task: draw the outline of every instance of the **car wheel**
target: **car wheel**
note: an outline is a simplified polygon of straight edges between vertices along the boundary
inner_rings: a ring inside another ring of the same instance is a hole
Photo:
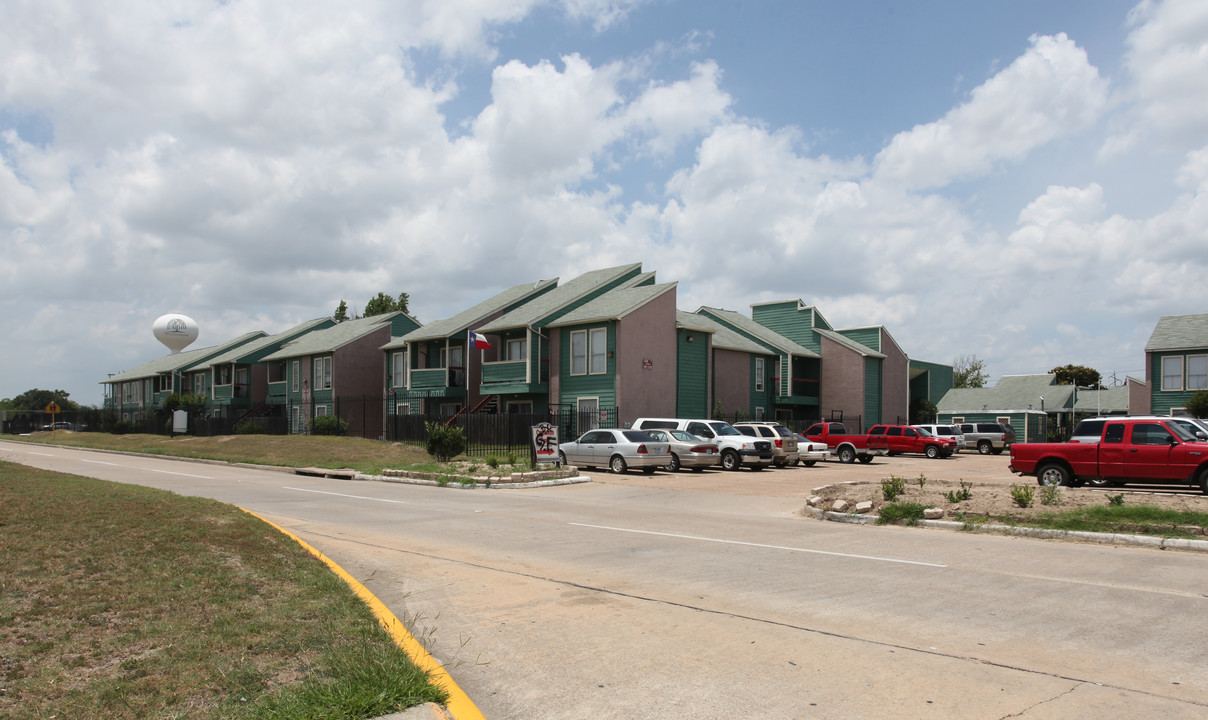
[[[690,468],[692,472],[696,473],[700,473],[703,472],[703,468],[697,467],[694,467]]]
[[[937,459],[940,455],[940,450],[937,446],[933,445],[928,445],[925,449],[925,455],[930,459]]]
[[[787,459],[778,459],[773,462],[776,467],[785,467],[788,463]]]
[[[856,458],[856,454],[852,448],[848,447],[844,447],[839,450],[838,458],[841,463],[848,464],[853,463]]]
[[[562,451],[559,451],[559,459],[562,466],[565,467],[570,466],[565,455]]]
[[[863,455],[858,458],[861,463],[866,464],[871,463],[874,458],[870,455]]]
[[[1106,488],[1114,486],[1115,482],[1104,478],[1093,478],[1087,481],[1092,487],[1101,488]]]
[[[1201,469],[1198,476],[1198,483],[1202,493],[1208,495],[1208,467]]]
[[[1050,463],[1040,467],[1037,474],[1038,483],[1043,486],[1054,486],[1069,485],[1071,478],[1069,470],[1060,464]]]
[[[994,455],[1001,455],[1003,451],[1003,448],[996,448],[992,450],[992,451]]]
[[[991,454],[993,450],[992,442],[985,440],[979,441],[977,448],[980,454],[985,455]]]
[[[612,458],[609,465],[611,472],[617,474],[624,474],[627,470],[627,465],[623,457],[617,455]]]
[[[802,464],[806,467],[813,467],[816,465],[817,461],[813,460],[809,460],[805,461],[802,461]]]
[[[680,460],[677,454],[673,453],[672,452],[670,462],[667,463],[666,468],[669,472],[676,472],[680,470],[681,466]]]
[[[657,467],[650,466],[652,467],[644,467],[642,470],[644,474],[649,475],[653,474],[657,469]]]
[[[791,463],[791,465],[796,466],[798,466],[801,462],[800,458],[798,458]]]
[[[741,461],[737,453],[733,451],[727,451],[723,454],[721,463],[723,468],[728,471],[733,471],[741,468]]]
[[[767,465],[760,463],[756,463],[751,466],[751,469],[755,471],[761,471],[765,469]]]

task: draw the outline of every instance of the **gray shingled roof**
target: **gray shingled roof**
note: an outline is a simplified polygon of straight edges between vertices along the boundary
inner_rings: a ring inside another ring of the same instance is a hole
[[[487,317],[548,288],[558,282],[557,277],[518,285],[503,291],[482,302],[453,316],[427,324],[383,346],[383,350],[402,348],[405,343],[444,339],[464,334],[469,330],[473,329]]]
[[[398,311],[390,313],[343,322],[330,328],[309,333],[285,345],[278,351],[266,356],[263,360],[278,360],[331,352],[377,330],[384,325],[389,325],[391,320],[402,313]]]
[[[1002,376],[995,386],[983,388],[953,388],[946,393],[937,405],[938,412],[947,413],[1006,412],[1011,411],[1040,410],[1042,396],[1045,411],[1053,411],[1069,407],[1074,386],[1053,384],[1056,376],[1050,374]]]
[[[676,318],[678,327],[712,333],[712,347],[718,349],[729,350],[761,355],[774,355],[774,352],[761,345],[750,340],[744,336],[706,316],[677,309]]]
[[[564,315],[547,327],[555,327],[601,321],[620,319],[661,295],[674,289],[677,284],[673,282],[660,285],[649,285],[637,287],[624,287],[611,290]]]
[[[588,272],[542,295],[482,327],[470,328],[478,332],[496,332],[509,329],[530,327],[537,324],[596,290],[604,283],[612,281],[640,267],[639,263]]]
[[[1126,413],[1130,411],[1129,404],[1129,390],[1128,385],[1098,390],[1078,390],[1075,409],[1080,412],[1094,412],[1103,414]]]
[[[143,364],[131,370],[116,374],[101,382],[105,384],[155,377],[165,373],[185,370],[217,353],[222,353],[228,349],[247,342],[251,339],[266,336],[263,331],[255,331],[238,337],[224,344],[170,354]]]
[[[200,370],[207,369],[213,366],[232,363],[240,363],[242,360],[293,337],[330,319],[325,317],[310,320],[277,334],[263,337],[220,354],[191,368],[191,370]]]
[[[1208,348],[1208,314],[1193,314],[1195,315],[1163,316],[1158,322],[1145,347],[1145,352],[1185,350],[1196,350]]]
[[[821,358],[819,354],[777,333],[747,317],[735,311],[705,307],[701,307],[697,312],[707,311],[751,336],[783,353],[791,355],[814,358]]]

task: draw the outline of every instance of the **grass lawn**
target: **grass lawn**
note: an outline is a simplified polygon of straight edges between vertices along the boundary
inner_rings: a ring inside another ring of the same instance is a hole
[[[398,648],[351,589],[301,546],[258,519],[226,504],[137,486],[93,480],[0,462],[0,717],[11,718],[294,718],[348,720],[375,717],[427,701],[444,702],[446,696]],[[191,457],[211,457],[220,444],[139,436],[124,449],[187,448]],[[224,458],[280,463],[280,450],[260,436],[250,441],[267,447],[263,457],[240,445]],[[319,464],[344,454],[319,445],[301,464]],[[377,442],[384,452],[400,452]]]

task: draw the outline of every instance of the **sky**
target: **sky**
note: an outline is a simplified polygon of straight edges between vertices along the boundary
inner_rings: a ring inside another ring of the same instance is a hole
[[[835,0],[260,0],[9,0],[0,9],[0,399],[34,388],[66,390],[79,404],[101,404],[103,380],[167,353],[151,334],[154,320],[165,313],[185,313],[201,327],[195,349],[258,330],[273,333],[333,312],[341,299],[355,312],[378,293],[409,293],[411,312],[422,324],[448,317],[516,284],[636,262],[677,287],[678,308],[720,307],[748,314],[753,303],[800,298],[836,328],[883,325],[912,358],[943,363],[976,356],[992,379],[1073,364],[1096,368],[1109,381],[1144,376],[1144,346],[1160,316],[1208,312],[1208,4],[1200,0],[989,0],[841,1]]]

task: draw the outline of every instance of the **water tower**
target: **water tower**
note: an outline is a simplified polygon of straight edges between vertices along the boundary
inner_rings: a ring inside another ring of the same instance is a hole
[[[195,321],[184,315],[171,313],[163,315],[156,320],[153,326],[153,333],[158,340],[168,348],[172,354],[176,354],[195,341],[199,334],[199,328]]]

